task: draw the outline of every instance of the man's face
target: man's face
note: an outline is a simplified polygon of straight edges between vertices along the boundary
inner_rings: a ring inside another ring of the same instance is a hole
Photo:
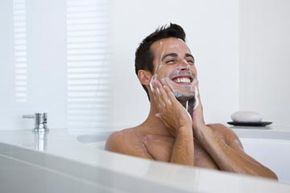
[[[194,96],[195,88],[197,83],[196,74],[195,62],[190,50],[183,40],[175,38],[166,38],[153,43],[151,47],[151,50],[154,56],[153,64],[154,66],[154,74],[158,80],[160,80],[163,84],[167,84],[172,90],[176,97],[182,96],[189,97],[189,98]]]

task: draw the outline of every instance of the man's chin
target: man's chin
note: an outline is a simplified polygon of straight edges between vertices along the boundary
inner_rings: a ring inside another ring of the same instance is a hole
[[[193,97],[194,97],[194,92],[195,94],[194,88],[190,86],[186,87],[177,87],[179,88],[175,87],[175,89],[173,86],[172,91],[174,93],[176,97],[178,96]]]
[[[174,84],[170,84],[169,86],[173,92],[177,92],[182,93],[185,95],[190,95],[190,93],[194,93],[194,85],[192,84],[182,84],[172,83]]]
[[[187,101],[193,98],[194,98],[194,93],[186,94],[178,92],[173,92],[173,93],[178,101],[182,102],[182,103]]]
[[[185,102],[193,98],[194,98],[195,92],[195,88],[193,83],[175,83],[177,82],[167,80],[166,83],[170,88],[173,93],[177,99],[178,100],[181,102]]]

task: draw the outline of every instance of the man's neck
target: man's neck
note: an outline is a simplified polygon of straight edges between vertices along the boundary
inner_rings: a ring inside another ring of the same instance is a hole
[[[150,106],[150,111],[148,116],[144,122],[140,125],[140,129],[143,133],[147,134],[158,135],[166,135],[171,136],[171,135],[168,131],[168,129],[164,124],[161,119],[156,116],[156,115],[158,112],[156,108],[156,104],[152,104],[155,102],[151,101]],[[180,97],[182,98],[178,98],[178,101],[186,108],[192,109],[191,110],[189,113],[192,114],[192,111],[195,99],[192,96],[189,101],[188,98],[184,98]],[[187,106],[188,104],[188,108]]]
[[[167,128],[161,120],[160,118],[156,117],[156,114],[157,112],[154,107],[151,106],[149,114],[145,121],[139,126],[141,126],[140,128],[141,132],[146,133],[144,134],[156,135],[160,135],[171,136]]]

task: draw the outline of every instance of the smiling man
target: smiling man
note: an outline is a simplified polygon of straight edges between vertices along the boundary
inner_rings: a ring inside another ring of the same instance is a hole
[[[205,124],[203,116],[203,111],[198,89],[197,72],[193,55],[185,42],[185,33],[180,25],[171,24],[168,26],[161,27],[144,39],[136,51],[135,68],[139,80],[146,92],[150,101],[150,111],[146,120],[141,124],[135,127],[126,129],[113,133],[107,141],[106,146],[107,150],[119,153],[155,160],[180,164],[246,174],[278,179],[275,173],[258,162],[245,153],[241,144],[237,136],[228,128],[220,124]]]

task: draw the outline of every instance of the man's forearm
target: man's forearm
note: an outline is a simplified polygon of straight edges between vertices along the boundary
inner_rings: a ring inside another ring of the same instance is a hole
[[[193,134],[191,128],[187,128],[183,127],[184,128],[180,128],[179,131],[176,136],[171,156],[171,160],[169,160],[173,163],[176,163],[186,165],[194,165],[194,151]]]
[[[259,163],[246,154],[241,150],[234,149],[228,145],[225,141],[218,136],[214,135],[213,131],[207,126],[203,126],[205,127],[197,129],[194,133],[195,136],[214,160],[219,167],[222,170],[248,174],[261,176],[273,178],[276,178],[275,174],[270,170]]]

